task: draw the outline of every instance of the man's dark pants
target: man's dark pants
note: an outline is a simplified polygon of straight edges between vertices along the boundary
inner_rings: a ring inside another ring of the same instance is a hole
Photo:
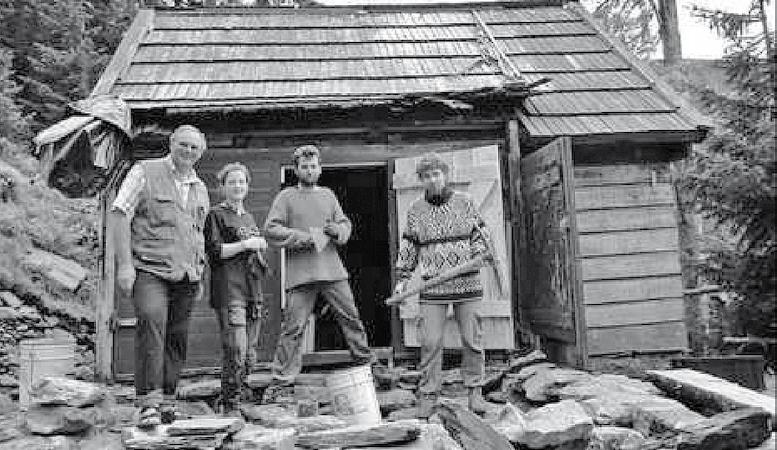
[[[193,302],[199,293],[200,286],[198,282],[191,282],[187,279],[175,282],[165,280],[150,273],[138,270],[133,289],[132,298],[137,320],[135,340],[135,388],[140,406],[159,406],[164,397],[173,398],[181,369],[186,360],[188,328],[189,318]]]

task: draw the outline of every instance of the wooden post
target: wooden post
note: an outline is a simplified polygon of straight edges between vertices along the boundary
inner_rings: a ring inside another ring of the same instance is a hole
[[[115,308],[114,297],[115,269],[115,257],[112,228],[109,218],[109,209],[115,195],[115,189],[106,189],[100,197],[100,240],[101,258],[99,266],[100,272],[99,286],[95,303],[96,336],[95,343],[95,376],[98,381],[109,381],[113,379],[112,361],[113,357],[113,320]]]
[[[511,223],[512,238],[512,274],[511,278],[513,297],[512,295],[514,322],[514,338],[515,348],[520,348],[523,331],[528,329],[528,325],[524,324],[520,308],[524,278],[524,267],[520,258],[525,252],[526,245],[522,219],[523,215],[523,205],[521,187],[521,157],[519,124],[515,118],[507,121],[508,172],[510,191],[509,219]]]
[[[658,10],[659,18],[659,30],[663,48],[664,65],[675,65],[682,57],[681,42],[679,28],[676,0],[658,0],[659,6]]]
[[[396,218],[397,212],[396,197],[396,193],[393,188],[394,161],[389,159],[387,170],[388,204],[389,230],[389,244],[391,289],[392,291],[397,281],[394,269],[397,260],[400,234],[398,227]],[[399,306],[391,306],[391,345],[394,350],[395,354],[407,351],[404,344],[402,322],[400,316]]]

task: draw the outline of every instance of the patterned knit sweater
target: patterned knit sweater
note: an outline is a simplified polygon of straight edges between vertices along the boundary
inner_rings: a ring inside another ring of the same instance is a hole
[[[410,280],[417,267],[423,280],[427,280],[466,262],[486,249],[485,242],[488,238],[484,223],[469,194],[446,190],[442,195],[430,198],[420,198],[413,203],[408,212],[406,228],[403,232],[397,265],[398,279],[403,280]],[[423,291],[420,295],[420,301],[424,303],[447,303],[478,300],[482,297],[482,285],[478,269],[464,275]]]

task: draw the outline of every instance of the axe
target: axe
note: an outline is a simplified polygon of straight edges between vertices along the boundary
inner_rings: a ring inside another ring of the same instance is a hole
[[[406,299],[415,295],[426,289],[439,285],[447,281],[479,269],[485,266],[492,269],[495,277],[499,296],[503,296],[506,291],[504,277],[504,270],[499,260],[491,239],[485,236],[486,251],[472,259],[423,282],[420,285],[406,291],[389,297],[385,302],[386,305],[393,305],[402,303]]]

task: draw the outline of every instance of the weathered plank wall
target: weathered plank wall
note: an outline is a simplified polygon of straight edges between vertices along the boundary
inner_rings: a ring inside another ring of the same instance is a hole
[[[677,351],[688,347],[684,318],[676,201],[669,181],[669,162],[633,162],[601,165],[579,165],[575,167],[575,200],[582,274],[589,356],[636,351]]]

